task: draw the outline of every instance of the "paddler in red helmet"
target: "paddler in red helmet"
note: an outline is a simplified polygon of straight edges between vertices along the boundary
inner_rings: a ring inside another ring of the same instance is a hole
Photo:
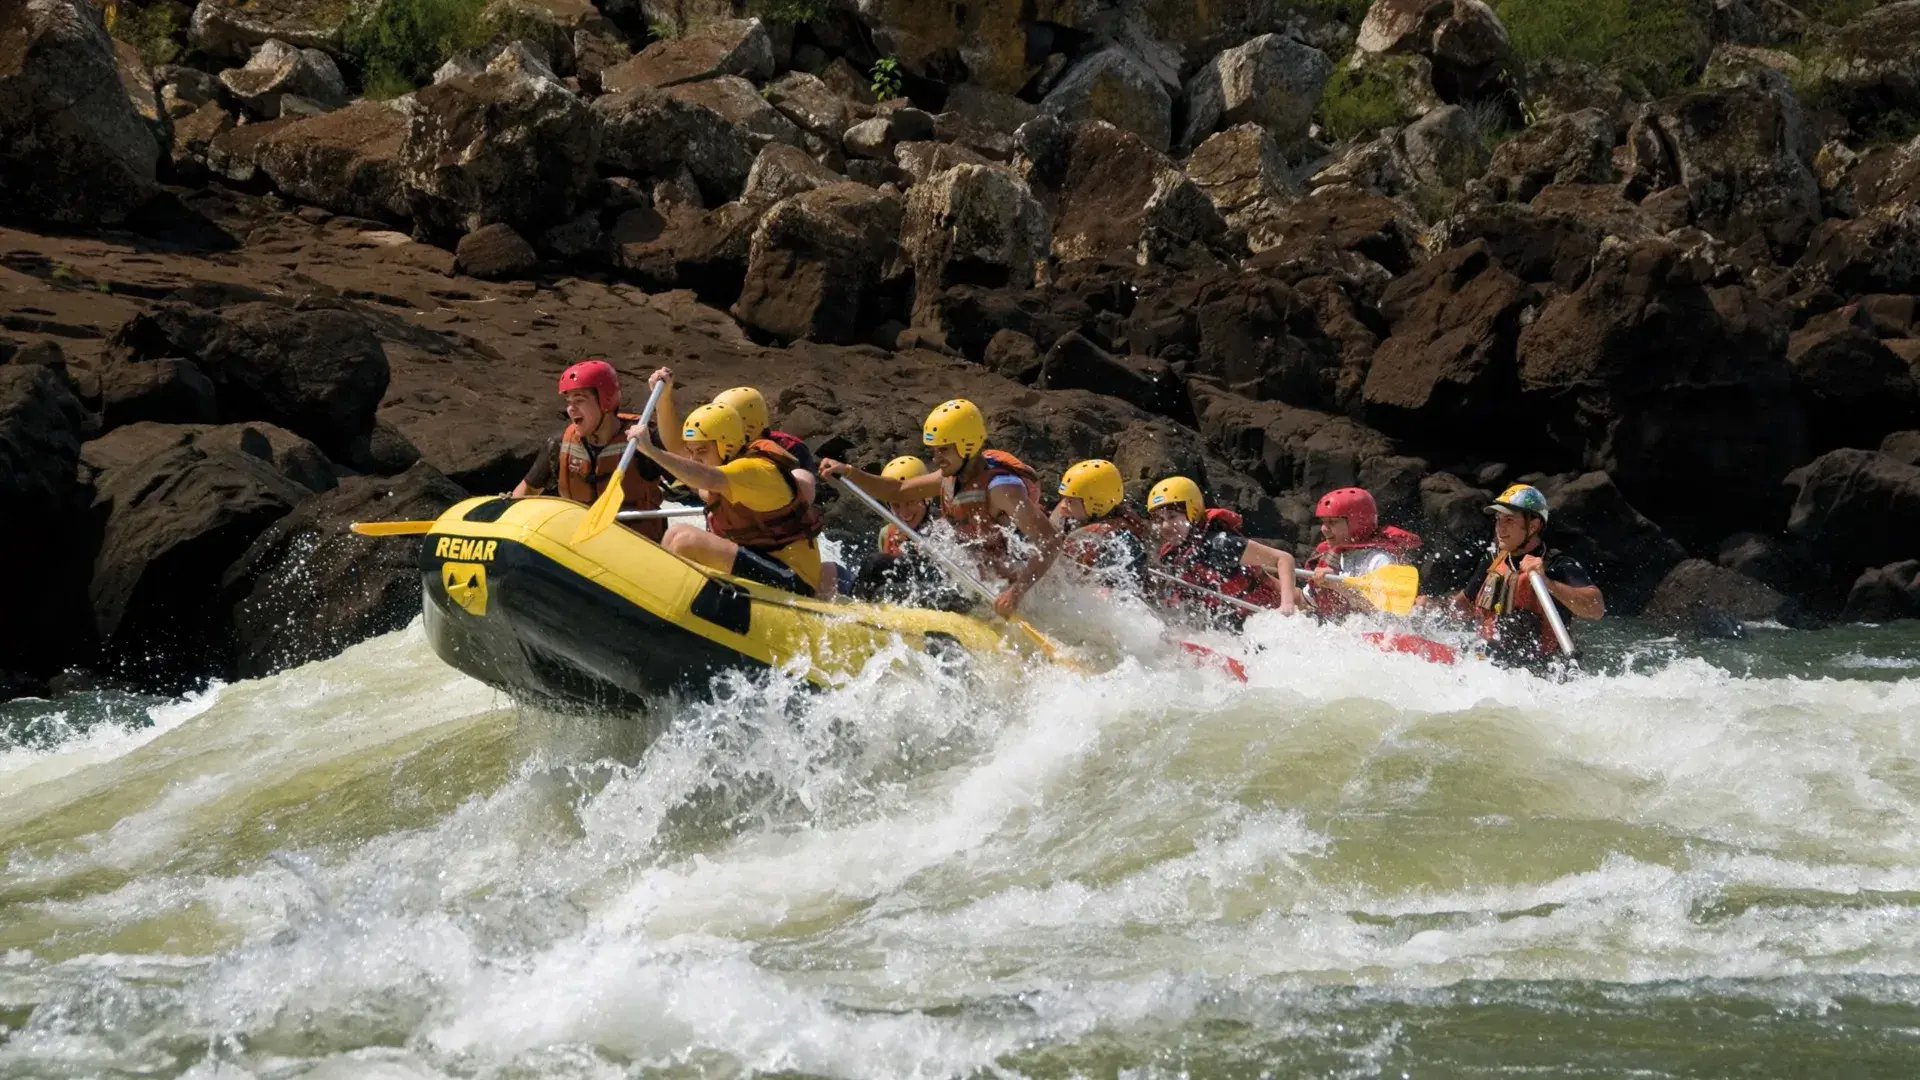
[[[607,361],[590,358],[568,367],[558,379],[558,391],[564,402],[568,423],[563,431],[549,440],[527,474],[508,495],[516,500],[554,488],[560,496],[589,505],[597,499],[613,475],[626,448],[625,429],[638,421],[638,416],[619,412],[621,394],[617,373]],[[663,505],[662,473],[656,465],[636,455],[622,484],[623,510],[654,510]],[[625,525],[658,543],[667,531],[664,519],[648,519]]]
[[[1313,575],[1308,587],[1311,601],[1321,618],[1338,618],[1375,609],[1372,603],[1336,578],[1341,577],[1364,577],[1390,565],[1410,563],[1413,555],[1421,546],[1420,536],[1393,526],[1380,526],[1376,501],[1366,489],[1350,486],[1326,493],[1316,505],[1315,514],[1323,536],[1305,566]]]

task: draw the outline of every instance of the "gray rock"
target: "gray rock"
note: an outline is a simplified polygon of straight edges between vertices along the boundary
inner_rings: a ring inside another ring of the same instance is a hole
[[[630,60],[601,72],[601,81],[606,93],[620,93],[643,88],[663,88],[730,74],[756,80],[768,79],[775,71],[772,41],[760,19],[729,20],[713,22],[673,39],[655,42]]]
[[[1612,182],[1614,175],[1611,154],[1614,142],[1614,125],[1610,116],[1598,109],[1587,109],[1559,115],[1530,127],[1494,149],[1485,177],[1493,197],[1528,202],[1543,188],[1553,184]]]
[[[325,109],[338,108],[348,100],[348,92],[340,72],[330,56],[317,49],[300,49],[276,39],[261,44],[243,68],[223,70],[218,79],[254,115],[272,120],[281,116],[283,96],[299,96]]]
[[[75,0],[15,0],[0,12],[0,98],[0,184],[11,215],[74,225],[119,223],[153,194],[161,146],[127,92],[112,43],[91,6]]]
[[[276,38],[297,48],[316,48],[337,54],[342,32],[352,15],[354,6],[334,0],[201,0],[195,5],[190,23],[189,40],[210,54],[238,59],[249,55],[254,48]]]
[[[667,88],[665,92],[670,98],[709,110],[746,134],[750,144],[755,150],[773,141],[796,146],[801,140],[801,131],[792,121],[766,101],[752,83],[738,76],[726,75]]]
[[[398,111],[380,102],[360,101],[340,110],[282,126],[258,142],[254,161],[281,192],[291,198],[339,213],[378,220],[399,221],[409,214],[399,165],[409,121]]]
[[[1102,50],[1074,65],[1044,99],[1041,107],[1070,123],[1090,119],[1102,120],[1141,136],[1151,147],[1164,152],[1171,145],[1172,98],[1163,82],[1138,58],[1125,50],[1110,47]]]
[[[898,255],[902,208],[900,198],[851,182],[830,185],[791,197],[772,207],[753,234],[745,284],[732,312],[745,323],[782,340],[807,339],[822,342],[850,343],[862,340],[868,327],[884,322],[893,314],[883,306],[882,280]]]
[[[902,226],[902,247],[913,270],[916,290],[915,322],[920,324],[935,299],[949,286],[960,284],[1017,290],[1033,287],[1037,268],[1045,263],[1049,240],[1048,214],[1023,181],[1004,167],[962,163],[915,185],[908,193]]]
[[[819,77],[801,72],[789,72],[766,86],[765,100],[802,130],[829,142],[834,149],[838,149],[842,135],[850,124],[849,102],[836,95]]]
[[[1333,64],[1320,50],[1277,34],[1266,34],[1219,54],[1186,83],[1187,118],[1181,145],[1193,147],[1222,126],[1252,123],[1265,127],[1280,143],[1291,144],[1306,136]]]
[[[600,161],[602,167],[614,173],[667,179],[683,170],[693,180],[705,205],[716,206],[739,197],[754,160],[753,141],[748,133],[707,108],[678,99],[661,90],[643,89],[601,97],[591,106],[604,132]]]
[[[1281,215],[1294,193],[1280,149],[1266,129],[1248,122],[1208,137],[1192,154],[1186,165],[1187,174],[1221,213],[1230,231],[1241,237],[1251,251],[1257,253],[1279,245]]]
[[[538,258],[531,244],[509,226],[497,223],[483,227],[463,236],[456,247],[456,269],[460,272],[475,277],[491,280],[507,280],[526,276],[538,265]]]
[[[756,157],[748,175],[742,199],[748,202],[769,203],[834,183],[843,182],[845,178],[815,161],[804,152],[795,147],[775,143],[765,146]]]
[[[1401,134],[1401,141],[1416,178],[1423,183],[1458,189],[1484,172],[1490,160],[1490,153],[1482,135],[1465,109],[1459,106],[1449,105],[1433,110],[1406,127]]]

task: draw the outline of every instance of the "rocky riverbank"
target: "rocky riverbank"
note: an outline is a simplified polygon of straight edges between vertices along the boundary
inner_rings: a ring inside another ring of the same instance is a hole
[[[909,448],[927,406],[963,394],[987,408],[1003,444],[1052,472],[1083,456],[1111,456],[1134,482],[1187,471],[1272,539],[1303,545],[1319,491],[1358,482],[1431,541],[1427,580],[1443,588],[1486,529],[1479,507],[1503,484],[1527,478],[1555,500],[1554,535],[1596,567],[1614,610],[1677,622],[1879,620],[1920,615],[1920,142],[1920,0],[1812,14],[1774,1],[1724,0],[1689,14],[1687,50],[1664,70],[1543,58],[1521,0],[1287,4],[1046,6],[892,0],[757,7],[712,0],[492,0],[422,88],[384,101],[353,96],[405,75],[363,42],[408,2],[204,1],[153,36],[159,7],[100,10],[74,0],[0,0],[0,504],[10,509],[0,560],[15,577],[0,653],[0,689],[32,692],[75,665],[165,685],[263,673],[398,625],[419,606],[410,550],[344,534],[350,519],[426,516],[464,494],[508,488],[557,422],[552,377],[573,358],[606,355],[631,376],[668,362],[696,394],[747,381],[768,391],[784,428],[867,464]],[[843,505],[838,525],[872,531]]]

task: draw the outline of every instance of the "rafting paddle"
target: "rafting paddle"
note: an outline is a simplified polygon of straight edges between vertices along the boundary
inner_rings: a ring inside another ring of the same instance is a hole
[[[995,593],[945,553],[932,546],[926,539],[875,498],[842,477],[836,477],[833,481],[899,530],[942,565],[952,577],[970,587],[991,606],[998,599]],[[1063,658],[1061,647],[1024,619],[1010,615],[1005,619],[1024,632],[1050,661],[1079,667]]]
[[[1336,575],[1331,579],[1364,597],[1378,609],[1390,614],[1403,616],[1410,614],[1418,594],[1419,576],[1416,567],[1394,564],[1381,568],[1369,574],[1357,576]],[[1295,572],[1303,581],[1313,576],[1310,571],[1301,569]]]
[[[573,537],[571,542],[578,544],[600,534],[615,523],[624,499],[623,484],[638,449],[638,440],[630,439],[617,467],[606,488],[591,507]],[[636,425],[642,427],[649,423],[667,384],[664,380],[655,384]]]
[[[387,537],[424,535],[432,529],[437,522],[430,520],[406,520],[408,521],[352,522],[349,527],[351,531],[359,535],[371,537]]]
[[[1575,658],[1575,652],[1570,635],[1559,612],[1558,607],[1547,588],[1544,574],[1530,572],[1527,576],[1539,604],[1564,656],[1571,660]]]

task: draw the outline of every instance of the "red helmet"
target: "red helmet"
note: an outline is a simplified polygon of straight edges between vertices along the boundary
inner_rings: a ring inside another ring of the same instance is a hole
[[[1316,519],[1343,518],[1347,519],[1350,537],[1357,542],[1371,536],[1378,527],[1378,510],[1374,499],[1364,488],[1348,487],[1329,492],[1319,500],[1315,512]]]
[[[558,392],[563,396],[571,391],[589,389],[595,391],[600,409],[604,412],[616,411],[620,398],[618,377],[613,367],[604,360],[592,359],[574,364],[565,370],[558,380]]]

